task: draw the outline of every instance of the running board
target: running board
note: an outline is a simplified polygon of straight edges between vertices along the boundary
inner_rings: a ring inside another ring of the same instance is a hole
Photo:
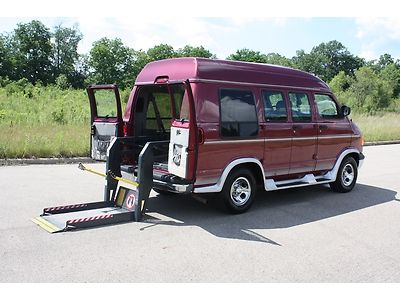
[[[321,184],[332,182],[335,180],[330,176],[332,175],[329,171],[326,175],[320,176],[315,176],[312,174],[308,174],[304,176],[301,178],[286,180],[276,181],[272,179],[266,179],[264,183],[265,183],[265,191],[269,191],[292,188],[307,186]]]

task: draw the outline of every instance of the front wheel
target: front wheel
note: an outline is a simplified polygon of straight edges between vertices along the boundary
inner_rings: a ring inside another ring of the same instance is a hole
[[[336,181],[331,183],[330,184],[331,189],[337,192],[343,193],[350,192],[354,187],[356,183],[358,172],[357,164],[354,158],[349,156],[345,158],[342,162],[340,166],[336,177]]]
[[[232,172],[227,178],[224,185],[221,195],[223,199],[225,207],[232,213],[242,213],[248,210],[251,206],[253,204],[256,190],[256,182],[252,172],[247,169],[237,169]]]

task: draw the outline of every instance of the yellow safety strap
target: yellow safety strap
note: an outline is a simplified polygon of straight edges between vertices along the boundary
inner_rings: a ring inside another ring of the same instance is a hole
[[[97,171],[93,169],[89,168],[85,166],[81,163],[79,163],[78,168],[82,170],[87,171],[94,174],[104,177],[107,177],[107,175],[103,173]],[[124,182],[132,185],[136,187],[140,186],[138,185],[140,184],[136,182],[131,180],[116,176],[114,174],[110,173],[109,173],[112,178],[116,180]]]

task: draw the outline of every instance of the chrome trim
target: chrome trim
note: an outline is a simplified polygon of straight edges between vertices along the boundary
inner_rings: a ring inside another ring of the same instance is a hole
[[[244,177],[238,177],[232,184],[230,190],[230,196],[232,200],[236,206],[242,206],[247,203],[248,199],[249,200],[252,193],[251,189],[251,185],[248,179]]]
[[[293,137],[292,140],[316,140],[319,138],[316,136],[312,136],[314,137]]]
[[[344,138],[352,138],[353,136],[354,135],[350,135],[346,134],[347,135],[318,135],[318,139],[329,139]]]
[[[294,139],[291,137],[289,138],[268,138],[264,140],[267,142],[275,142],[286,141],[290,141]]]
[[[222,144],[239,143],[251,143],[260,142],[264,142],[264,139],[262,138],[258,139],[244,140],[215,140],[205,141],[204,144]]]

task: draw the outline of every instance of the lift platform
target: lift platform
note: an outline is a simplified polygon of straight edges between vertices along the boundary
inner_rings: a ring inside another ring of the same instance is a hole
[[[141,209],[137,207],[137,191],[120,186],[118,190],[116,202],[97,202],[77,204],[44,208],[43,212],[40,216],[33,219],[32,221],[47,231],[51,233],[91,227],[108,225],[113,224],[127,222],[136,220],[135,214],[135,210]]]
[[[122,177],[120,168],[121,146],[121,139],[115,138],[108,149],[108,155],[106,165],[107,173],[102,173],[79,164],[79,169],[104,177],[106,181],[104,193],[104,201],[87,203],[74,204],[44,208],[42,214],[31,220],[35,223],[50,233],[55,233],[59,232],[92,227],[109,225],[133,221],[141,221],[145,209],[147,200],[153,185],[153,146],[158,142],[148,142],[142,149],[138,158],[138,171],[136,181],[130,180]],[[123,182],[132,186],[132,188],[128,188],[117,183]]]

